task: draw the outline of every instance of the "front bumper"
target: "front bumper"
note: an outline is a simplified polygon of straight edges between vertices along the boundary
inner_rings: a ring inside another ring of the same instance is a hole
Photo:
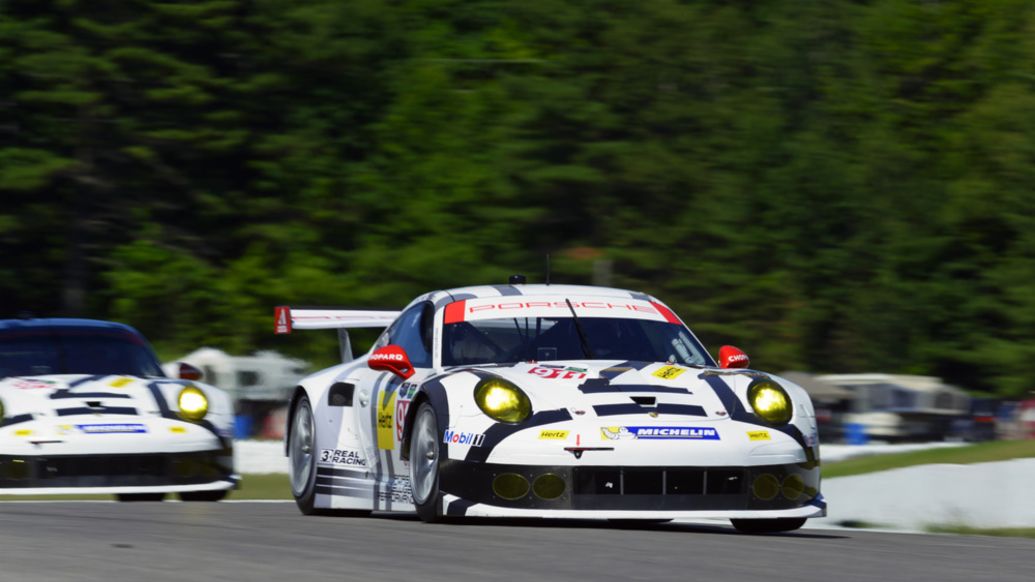
[[[198,491],[235,488],[239,478],[234,472],[232,449],[175,453],[114,454],[98,455],[0,455],[0,495],[21,495],[63,493],[130,493]]]
[[[820,474],[817,462],[753,466],[686,466],[652,467],[588,466],[535,466],[473,463],[452,460],[442,462],[439,486],[446,499],[444,513],[448,515],[571,517],[720,517],[737,518],[820,517],[825,515],[825,504],[819,491]],[[513,491],[504,497],[498,493],[497,480],[504,476],[511,481],[518,475],[528,484],[527,492],[516,496]],[[551,498],[542,497],[538,486],[546,474],[564,481],[563,493]]]

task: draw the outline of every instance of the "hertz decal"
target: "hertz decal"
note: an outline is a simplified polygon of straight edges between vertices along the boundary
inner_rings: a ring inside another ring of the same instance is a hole
[[[766,441],[771,440],[770,433],[765,430],[761,430],[757,431],[748,431],[747,434],[750,441]]]
[[[539,435],[539,440],[567,440],[570,431],[563,430],[542,430]]]
[[[378,407],[377,416],[377,436],[378,448],[383,449],[393,449],[395,437],[394,424],[394,417],[396,410],[396,394],[393,392],[389,400]]]
[[[668,380],[674,379],[685,372],[687,370],[674,366],[669,365],[658,369],[652,375],[656,377]]]

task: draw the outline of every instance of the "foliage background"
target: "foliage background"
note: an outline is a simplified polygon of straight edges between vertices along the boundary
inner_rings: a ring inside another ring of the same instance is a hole
[[[333,357],[333,334],[307,334],[287,342],[271,335],[271,307],[276,303],[399,306],[426,289],[504,281],[514,271],[540,281],[545,253],[552,253],[554,281],[590,283],[600,265],[611,265],[611,284],[652,292],[675,307],[708,344],[738,343],[760,368],[930,373],[966,387],[1017,396],[1035,387],[1035,4],[1024,0],[635,1],[365,0],[0,0],[0,294],[4,311],[108,317],[137,325],[167,357],[205,344],[238,353],[268,346],[327,362]]]

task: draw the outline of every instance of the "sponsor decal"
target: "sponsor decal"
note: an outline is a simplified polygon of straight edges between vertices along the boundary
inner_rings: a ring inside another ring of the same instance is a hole
[[[403,362],[403,354],[399,353],[385,352],[379,352],[373,354],[369,356],[369,361],[375,362],[382,361],[388,361]]]
[[[181,426],[172,426],[168,428],[171,433],[180,434],[185,434],[187,431],[185,427]]]
[[[390,501],[394,503],[412,503],[412,487],[409,477],[397,477],[390,480],[385,487],[378,492],[378,497],[380,501]]]
[[[448,444],[463,445],[469,445],[475,447],[480,447],[484,440],[485,434],[456,431],[452,429],[447,429],[444,433],[443,442]]]
[[[568,310],[568,303],[563,301],[519,301],[506,301],[495,303],[484,303],[476,305],[469,305],[465,302],[457,308],[452,309],[465,309],[462,313],[467,314],[490,312],[500,312],[504,313],[528,309],[561,309]],[[624,303],[614,303],[602,301],[571,301],[571,306],[575,308],[641,312],[658,316],[659,311],[649,304]],[[447,313],[448,317],[445,323],[450,323],[465,320],[461,314]],[[455,302],[449,306],[460,304],[462,302]]]
[[[539,437],[540,440],[567,440],[570,431],[565,430],[541,430]]]
[[[320,462],[352,466],[367,467],[367,460],[361,455],[359,451],[348,449],[321,449]]]
[[[668,365],[656,370],[653,374],[653,376],[663,379],[670,380],[675,379],[686,371],[685,369],[670,365]]]
[[[25,437],[26,436],[31,436],[33,433],[33,431],[29,429],[19,429],[15,431],[15,436]]]
[[[600,428],[603,440],[619,440],[623,439],[646,440],[720,440],[717,429],[706,427],[669,426],[612,426]]]
[[[396,405],[396,416],[395,420],[396,432],[396,440],[402,443],[404,431],[404,425],[406,416],[410,402],[408,399],[399,399]]]
[[[586,369],[573,367],[559,366],[540,365],[530,369],[528,373],[546,379],[579,380],[587,378]]]
[[[30,389],[47,389],[54,388],[58,383],[54,381],[39,379],[25,379],[17,378],[12,380],[12,384],[15,388],[32,390]]]
[[[748,431],[747,435],[750,441],[767,441],[771,440],[770,433],[766,430],[760,430],[756,431]]]
[[[133,382],[133,378],[122,377],[116,379],[109,383],[109,386],[116,388],[121,388]]]
[[[130,423],[111,423],[107,424],[78,424],[74,426],[81,432],[85,434],[114,434],[137,433],[144,433],[148,432],[146,426],[142,424]]]
[[[394,419],[396,398],[396,394],[392,393],[390,398],[385,402],[378,406],[377,417],[377,436],[378,448],[383,449],[393,449],[394,445]]]

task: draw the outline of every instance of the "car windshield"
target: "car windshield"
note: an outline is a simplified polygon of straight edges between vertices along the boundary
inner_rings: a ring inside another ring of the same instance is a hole
[[[627,360],[669,362],[694,366],[711,365],[708,355],[698,341],[680,324],[628,318],[572,317],[517,317],[451,323],[444,326],[442,366],[581,359],[600,360]],[[580,328],[585,337],[585,349],[580,336]]]
[[[145,377],[159,377],[164,375],[156,359],[147,344],[139,337],[128,332],[115,330],[73,329],[33,329],[0,332],[0,377],[58,374],[118,374]]]

